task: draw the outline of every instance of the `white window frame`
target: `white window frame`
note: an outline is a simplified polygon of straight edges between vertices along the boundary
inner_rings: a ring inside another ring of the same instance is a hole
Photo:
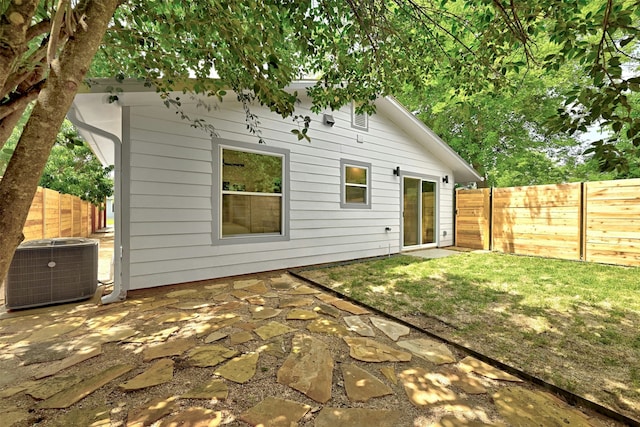
[[[363,162],[345,159],[341,159],[340,163],[341,177],[341,193],[340,206],[344,209],[371,209],[372,196],[371,185],[371,179],[372,168],[370,163]],[[366,170],[366,176],[367,180],[366,185],[358,184],[350,184],[346,182],[346,167],[354,167],[361,168]],[[346,190],[347,186],[366,188],[366,203],[347,203],[346,198]]]
[[[286,241],[290,239],[289,216],[289,187],[290,183],[289,172],[289,164],[290,154],[289,150],[274,147],[258,146],[252,144],[216,139],[214,143],[214,161],[213,206],[213,215],[214,219],[212,240],[214,245],[269,242]],[[223,150],[231,150],[278,157],[282,158],[282,176],[280,193],[262,193],[222,190],[223,182]],[[224,194],[232,194],[271,197],[280,197],[281,219],[280,233],[259,233],[223,236],[222,231],[223,224],[222,211]]]

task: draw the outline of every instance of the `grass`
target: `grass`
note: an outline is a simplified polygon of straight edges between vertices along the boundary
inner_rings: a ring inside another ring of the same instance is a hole
[[[408,256],[395,256],[386,259],[307,271],[305,276],[391,314],[418,320],[429,329],[446,338],[464,345],[634,418],[640,418],[640,269],[491,253],[466,253],[446,258],[426,260]]]

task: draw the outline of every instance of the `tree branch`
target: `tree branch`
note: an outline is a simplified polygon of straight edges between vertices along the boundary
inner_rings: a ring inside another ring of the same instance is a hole
[[[57,55],[58,43],[59,38],[62,27],[62,23],[65,15],[68,11],[69,7],[69,0],[59,0],[56,12],[52,23],[48,46],[47,51],[47,63],[50,67]]]
[[[20,109],[24,109],[29,103],[37,98],[38,94],[44,85],[44,80],[42,80],[33,86],[25,93],[13,93],[11,97],[0,105],[0,123],[9,115]]]
[[[12,134],[15,127],[22,116],[26,108],[25,104],[25,108],[16,110],[12,113],[2,120],[0,120],[0,151],[4,146],[4,145],[9,138]]]
[[[12,1],[6,10],[0,18],[0,87],[4,87],[6,80],[11,73],[21,55],[23,55],[27,48],[25,37],[31,21],[37,9],[39,0],[31,0],[29,1]]]
[[[49,19],[45,19],[33,25],[26,31],[26,40],[29,41],[41,35],[45,34],[49,32],[51,28],[51,22]]]
[[[4,86],[0,90],[0,98],[3,98],[7,96],[17,88],[27,82],[34,84],[42,78],[42,69],[46,64],[45,60],[46,58],[46,45],[41,47],[28,58],[24,61],[31,66],[27,69],[19,69],[8,78]],[[30,77],[40,75],[35,80]]]

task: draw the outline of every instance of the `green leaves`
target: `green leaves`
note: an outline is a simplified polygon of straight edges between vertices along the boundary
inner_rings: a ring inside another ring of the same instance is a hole
[[[59,134],[56,143],[51,152],[50,156],[40,180],[40,185],[67,194],[72,194],[97,205],[101,204],[105,198],[113,194],[113,182],[110,176],[114,166],[103,167],[69,122],[65,121]]]

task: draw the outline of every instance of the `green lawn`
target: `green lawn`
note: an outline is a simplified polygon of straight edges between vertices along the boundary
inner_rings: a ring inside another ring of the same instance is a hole
[[[490,253],[462,253],[448,258],[428,260],[407,256],[395,256],[386,259],[307,271],[303,275],[383,311],[419,324],[441,336],[483,353],[634,418],[640,419],[640,269]]]

